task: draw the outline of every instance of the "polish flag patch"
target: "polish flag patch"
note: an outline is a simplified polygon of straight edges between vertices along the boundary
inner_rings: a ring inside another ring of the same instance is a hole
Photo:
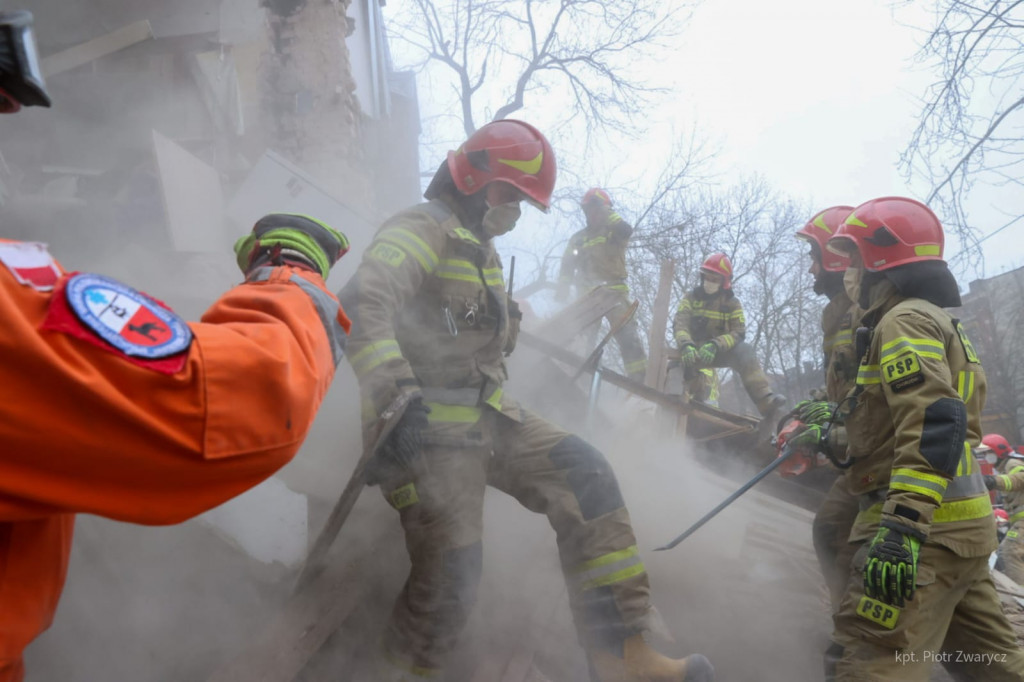
[[[20,284],[30,286],[39,291],[49,291],[53,289],[62,272],[49,252],[45,244],[37,242],[12,242],[8,243],[0,243],[0,260]]]
[[[193,334],[186,322],[163,303],[118,281],[97,274],[73,273],[58,281],[41,329],[67,334],[121,356],[130,363],[167,374],[175,374],[185,367]]]

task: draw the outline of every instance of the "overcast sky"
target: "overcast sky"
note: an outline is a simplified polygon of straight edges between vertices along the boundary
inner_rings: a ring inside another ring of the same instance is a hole
[[[645,118],[646,134],[610,163],[596,163],[610,185],[640,177],[671,136],[671,131],[693,125],[721,149],[716,165],[725,176],[758,173],[788,195],[822,208],[836,204],[856,204],[879,195],[900,194],[925,198],[928,187],[907,184],[896,163],[915,125],[925,87],[937,77],[931,66],[912,61],[923,35],[919,27],[931,28],[930,2],[918,2],[894,14],[891,3],[880,0],[705,0],[695,11],[678,44],[662,58],[634,67],[670,85],[671,93]],[[970,206],[981,233],[988,234],[1024,211],[1021,193],[980,188]],[[985,241],[985,277],[1024,264],[1024,220]],[[430,96],[438,88],[421,77],[418,91],[424,113],[437,109]],[[389,0],[386,14],[402,11],[411,0]],[[947,244],[947,260],[956,254],[958,244]],[[517,115],[530,120],[527,109]]]

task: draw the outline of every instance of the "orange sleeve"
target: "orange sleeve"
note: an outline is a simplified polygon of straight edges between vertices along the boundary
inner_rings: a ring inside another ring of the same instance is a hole
[[[121,355],[57,331],[39,330],[52,295],[17,283],[10,273],[0,267],[0,309],[6,328],[0,346],[4,361],[0,367],[0,445],[0,521],[23,520],[56,513],[87,512],[119,520],[149,524],[177,523],[220,504],[264,480],[292,458],[303,441],[333,377],[340,354],[339,336],[331,337],[330,324],[346,327],[345,315],[318,275],[286,267],[274,268],[266,281],[243,283],[224,294],[197,323],[188,324],[194,336],[182,369],[169,375],[129,362]],[[329,320],[308,291],[313,286],[321,303],[333,301],[335,317]]]

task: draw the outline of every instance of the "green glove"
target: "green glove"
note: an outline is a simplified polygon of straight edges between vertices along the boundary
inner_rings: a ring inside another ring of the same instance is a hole
[[[832,421],[832,417],[836,408],[836,404],[821,400],[804,400],[797,404],[792,412],[797,419],[806,424],[811,424],[824,425]]]
[[[243,273],[247,275],[256,268],[268,264],[278,265],[289,264],[313,270],[326,279],[332,266],[349,250],[349,243],[345,235],[317,219],[299,214],[269,214],[257,221],[251,233],[239,239],[234,246],[238,264]]]
[[[696,347],[692,344],[685,344],[680,350],[680,359],[683,367],[688,368],[694,366],[697,361],[697,352]]]
[[[828,428],[819,424],[806,424],[803,429],[790,436],[787,441],[787,445],[810,449],[816,452],[824,451],[828,434]]]
[[[920,547],[923,538],[910,528],[901,524],[883,519],[882,524],[871,543],[864,569],[864,588],[866,596],[902,608],[906,601],[912,600],[916,587],[917,566]]]
[[[707,342],[698,350],[698,357],[701,363],[705,365],[709,365],[714,362],[718,349],[717,345],[713,342]]]

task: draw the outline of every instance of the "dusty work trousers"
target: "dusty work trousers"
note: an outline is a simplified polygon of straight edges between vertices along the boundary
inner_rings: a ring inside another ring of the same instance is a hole
[[[998,556],[1001,561],[1001,571],[1013,580],[1019,584],[1024,585],[1024,520],[1019,520],[1013,524],[1000,544],[998,551]]]
[[[900,609],[864,597],[863,570],[869,543],[861,543],[851,562],[848,587],[834,621],[833,646],[826,655],[826,679],[841,682],[927,682],[932,665],[940,663],[958,680],[984,682],[1024,682],[1024,655],[1004,614],[989,571],[987,557],[964,558],[937,544],[925,542],[919,553],[917,589],[912,600]]]
[[[389,476],[380,487],[388,502],[399,511],[412,566],[409,577],[395,604],[383,642],[388,663],[424,677],[441,669],[467,619],[475,598],[482,562],[482,512],[485,488],[488,484],[511,495],[531,511],[547,515],[554,530],[579,637],[584,647],[616,650],[627,636],[644,630],[649,616],[649,583],[616,478],[602,454],[587,443],[523,409],[520,423],[485,408],[479,424],[482,440],[478,446],[449,447],[428,444],[411,474]]]
[[[833,614],[837,613],[849,579],[850,563],[857,546],[847,540],[859,511],[858,497],[849,492],[846,476],[840,476],[834,483],[826,495],[813,520],[812,531],[813,544],[822,574],[829,592]]]
[[[719,350],[710,366],[721,368],[727,367],[733,369],[738,375],[748,395],[755,404],[762,416],[767,416],[771,408],[770,399],[773,395],[770,383],[759,363],[752,347],[744,342],[739,342],[733,348],[724,351]]]
[[[635,314],[613,337],[617,343],[627,377],[636,381],[643,382],[645,378],[647,362],[646,354],[640,336]],[[621,320],[623,316],[628,314],[631,303],[626,285],[622,284],[603,287],[617,293],[618,297],[615,306],[608,311],[604,317],[612,328]],[[599,325],[595,323],[591,337],[591,347],[597,344],[598,338]]]

